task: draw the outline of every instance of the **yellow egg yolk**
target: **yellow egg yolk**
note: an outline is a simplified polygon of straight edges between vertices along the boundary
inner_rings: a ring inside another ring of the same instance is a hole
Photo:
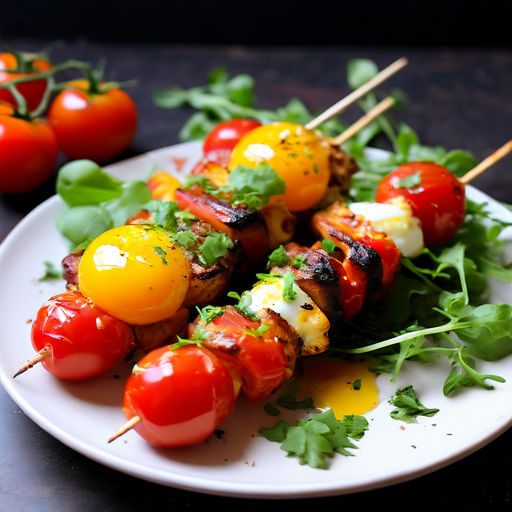
[[[190,274],[190,264],[183,250],[170,239],[163,231],[142,225],[125,225],[108,231],[97,237],[86,249],[81,259],[78,272],[78,284],[80,291],[97,305],[112,315],[130,324],[147,324],[171,317],[181,306],[188,289]]]
[[[367,365],[361,362],[341,362],[334,359],[312,357],[303,359],[303,365],[304,373],[300,380],[300,390],[298,394],[298,398],[312,397],[315,407],[322,409],[331,408],[338,420],[343,420],[343,416],[353,414],[358,415],[366,413],[376,407],[379,402],[379,394],[374,373],[369,371]]]
[[[330,176],[330,148],[328,142],[315,132],[295,123],[278,122],[256,128],[244,136],[235,147],[232,153],[229,168],[233,170],[238,164],[253,168],[263,162],[267,162],[278,175],[282,178],[286,185],[285,193],[272,198],[271,202],[281,201],[285,203],[291,212],[303,211],[311,208],[321,200],[326,193]]]

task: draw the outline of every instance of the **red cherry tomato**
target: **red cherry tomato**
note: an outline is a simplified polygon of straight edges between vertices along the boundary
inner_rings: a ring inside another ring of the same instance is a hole
[[[28,121],[10,116],[5,103],[0,108],[0,192],[9,193],[21,193],[34,189],[48,179],[54,171],[58,156],[58,146],[56,137],[50,125],[41,120]]]
[[[257,120],[243,119],[232,119],[218,124],[209,134],[204,141],[203,146],[203,151],[207,160],[215,162],[221,165],[227,165],[229,161],[232,150],[243,136],[247,133],[262,125]]]
[[[47,71],[52,68],[52,64],[43,59],[35,59],[31,64],[31,68],[35,71],[31,72],[26,72],[18,71],[18,63],[16,57],[10,53],[0,53],[0,84],[6,83],[13,80],[27,76],[33,75],[34,73]],[[27,102],[27,106],[30,111],[35,109],[40,103],[48,85],[47,81],[43,79],[22,83],[17,86],[18,91],[23,95]],[[5,101],[15,106],[18,104],[8,89],[0,89],[0,101]],[[5,70],[17,70],[12,72]]]
[[[39,310],[32,326],[32,344],[36,351],[44,351],[48,354],[42,359],[41,364],[56,377],[68,380],[83,380],[98,376],[118,364],[134,346],[134,338],[132,330],[127,324],[113,317],[96,306],[78,292],[71,291],[60,294],[49,299],[46,305]]]
[[[214,431],[232,413],[235,400],[233,379],[227,367],[209,350],[195,345],[186,345],[173,350],[168,346],[154,350],[145,356],[135,367],[126,384],[124,395],[123,410],[128,420],[138,416],[141,420],[133,427],[145,440],[156,446],[173,447],[194,445],[205,441]]]
[[[79,80],[70,83],[71,87],[61,92],[51,104],[48,114],[48,118],[54,129],[62,152],[71,159],[91,159],[98,163],[102,163],[115,157],[128,148],[136,134],[138,115],[136,105],[127,93],[119,89],[115,88],[96,94],[88,94],[88,82]]]
[[[377,202],[385,202],[395,197],[402,196],[410,205],[414,215],[420,220],[426,246],[440,245],[448,242],[461,226],[465,215],[465,186],[452,173],[442,166],[428,162],[411,162],[400,166],[381,181],[377,190],[376,198]],[[412,184],[407,187],[407,181],[400,181],[407,177]]]

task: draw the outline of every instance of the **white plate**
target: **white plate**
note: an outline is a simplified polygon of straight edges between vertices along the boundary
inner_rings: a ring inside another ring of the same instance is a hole
[[[132,365],[122,365],[106,375],[90,382],[68,383],[54,378],[41,367],[36,367],[14,380],[11,375],[34,353],[29,340],[29,321],[46,298],[63,290],[62,282],[37,282],[43,272],[43,261],[48,260],[58,264],[70,247],[54,228],[56,215],[63,206],[59,198],[53,196],[33,211],[13,230],[0,247],[0,326],[0,375],[3,386],[24,412],[43,429],[70,447],[90,458],[115,469],[157,483],[207,493],[242,497],[281,498],[335,495],[380,487],[413,478],[446,465],[476,450],[496,437],[512,424],[512,358],[481,366],[483,371],[503,376],[507,380],[492,391],[471,389],[451,398],[442,396],[442,383],[449,370],[445,362],[429,367],[408,362],[395,385],[384,375],[378,378],[381,404],[366,415],[371,427],[359,444],[354,457],[335,456],[329,470],[317,470],[297,464],[297,459],[286,457],[277,443],[271,443],[257,435],[258,427],[275,425],[277,419],[267,415],[262,408],[239,399],[235,412],[223,427],[225,434],[221,440],[214,436],[206,443],[193,448],[165,450],[151,447],[133,431],[110,445],[105,441],[125,420],[121,407],[124,380]],[[188,159],[180,172],[187,173],[200,155],[199,143],[189,143],[162,149],[110,166],[108,171],[123,179],[145,177],[155,164],[171,173],[176,171],[176,158]],[[407,425],[389,418],[391,407],[387,401],[398,387],[412,384],[425,406],[439,408],[440,412],[433,418],[421,418],[415,423]],[[468,186],[468,196],[476,200],[488,202],[496,216],[512,221],[510,212],[481,192]],[[511,288],[497,284],[493,289],[493,300],[512,302]]]

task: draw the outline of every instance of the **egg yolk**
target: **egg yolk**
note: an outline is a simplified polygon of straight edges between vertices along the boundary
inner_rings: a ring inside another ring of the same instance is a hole
[[[326,194],[330,175],[330,150],[329,143],[322,137],[298,124],[279,122],[256,128],[243,137],[235,147],[232,153],[229,168],[232,169],[238,165],[242,165],[253,168],[263,162],[268,163],[277,174],[282,178],[286,185],[285,194],[272,197],[271,202],[281,201],[285,203],[291,212],[299,212],[309,209],[319,202]]]
[[[86,249],[81,259],[78,271],[78,284],[80,291],[97,305],[113,316],[131,324],[147,324],[171,317],[181,306],[189,286],[190,264],[183,250],[177,245],[162,231],[142,225],[125,225],[108,231],[97,237]]]
[[[304,374],[300,381],[299,399],[312,397],[315,407],[322,409],[327,408],[332,409],[337,419],[341,421],[345,415],[358,415],[366,413],[376,407],[379,402],[379,394],[374,373],[370,372],[365,364],[361,362],[343,362],[333,359],[312,357],[303,360]]]

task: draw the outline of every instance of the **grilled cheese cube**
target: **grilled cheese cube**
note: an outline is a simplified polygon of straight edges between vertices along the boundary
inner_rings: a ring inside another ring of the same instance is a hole
[[[250,308],[254,311],[268,308],[279,314],[296,330],[302,341],[301,355],[312,355],[325,351],[329,343],[328,334],[330,324],[327,318],[310,297],[294,283],[293,288],[297,295],[294,300],[288,301],[283,298],[284,283],[282,278],[272,277],[257,282],[249,293],[252,299]]]
[[[412,210],[405,200],[401,197],[397,197],[392,199],[385,203],[359,202],[353,203],[347,206],[353,213],[364,218],[371,223],[374,228],[387,234],[387,236],[393,240],[403,256],[410,257],[414,257],[420,254],[424,247],[422,230],[420,221],[412,215]]]

